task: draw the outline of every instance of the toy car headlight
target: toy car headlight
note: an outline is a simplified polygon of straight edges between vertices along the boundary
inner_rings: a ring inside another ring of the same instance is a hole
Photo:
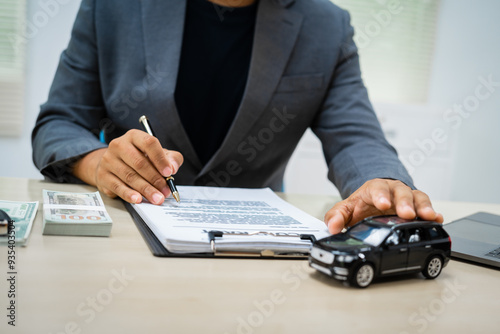
[[[348,255],[341,255],[336,257],[338,262],[342,262],[349,263],[355,260],[356,258],[356,256]]]

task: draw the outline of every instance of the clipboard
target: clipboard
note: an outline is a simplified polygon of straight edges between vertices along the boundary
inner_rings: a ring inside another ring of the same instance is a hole
[[[208,233],[208,237],[213,253],[173,253],[168,251],[147,225],[143,219],[132,206],[130,203],[123,201],[125,207],[130,214],[135,224],[153,255],[157,257],[175,257],[198,258],[243,258],[266,259],[307,259],[309,254],[302,253],[284,254],[277,254],[271,250],[263,250],[259,253],[255,252],[225,252],[217,251],[217,242],[218,238],[223,238],[224,234],[223,232],[215,230]],[[297,236],[275,236],[278,237],[300,237],[301,240],[309,240],[311,243],[311,247],[316,240],[315,236],[310,234],[301,234]],[[243,235],[238,233],[230,233],[233,235]],[[273,234],[266,232],[257,232],[260,233]]]

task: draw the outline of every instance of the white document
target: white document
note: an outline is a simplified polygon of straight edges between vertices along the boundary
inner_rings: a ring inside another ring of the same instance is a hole
[[[160,206],[151,204],[146,201],[140,204],[133,204],[134,208],[169,252],[176,253],[213,253],[207,232],[216,231],[241,233],[245,235],[225,235],[216,240],[216,251],[253,251],[272,250],[278,253],[308,253],[311,246],[311,241],[299,239],[301,234],[313,234],[318,240],[329,235],[326,225],[321,221],[307,214],[281,199],[268,188],[264,189],[251,189],[178,186],[181,202],[177,203],[173,198],[169,198]],[[267,235],[258,232],[274,233],[274,235]]]

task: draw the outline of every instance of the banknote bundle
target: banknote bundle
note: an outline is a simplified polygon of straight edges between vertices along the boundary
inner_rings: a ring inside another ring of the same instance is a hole
[[[20,202],[0,200],[0,209],[6,213],[13,222],[14,229],[10,230],[9,234],[14,236],[15,244],[17,246],[25,246],[27,242],[38,208],[38,202]],[[2,235],[0,238],[0,245],[11,244],[7,235]]]
[[[43,235],[64,235],[87,236],[109,236],[112,228],[112,221],[106,210],[99,192],[89,193],[77,193],[43,190],[44,208]]]

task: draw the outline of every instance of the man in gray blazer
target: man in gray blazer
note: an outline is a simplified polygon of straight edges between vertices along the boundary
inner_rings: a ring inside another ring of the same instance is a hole
[[[394,212],[404,218],[420,217],[443,222],[443,218],[433,210],[427,195],[415,189],[410,177],[385,139],[367,96],[361,77],[357,52],[348,13],[325,0],[83,0],[75,22],[70,43],[62,55],[47,102],[43,105],[32,135],[34,163],[47,178],[62,182],[87,182],[112,197],[118,196],[129,202],[139,203],[143,196],[155,204],[161,204],[170,193],[163,177],[175,174],[177,184],[241,187],[268,187],[281,191],[285,168],[292,153],[305,130],[310,127],[322,142],[331,180],[345,199],[334,206],[324,217],[332,234],[369,215]],[[140,130],[138,119],[143,114],[147,114],[156,133],[157,139]]]

